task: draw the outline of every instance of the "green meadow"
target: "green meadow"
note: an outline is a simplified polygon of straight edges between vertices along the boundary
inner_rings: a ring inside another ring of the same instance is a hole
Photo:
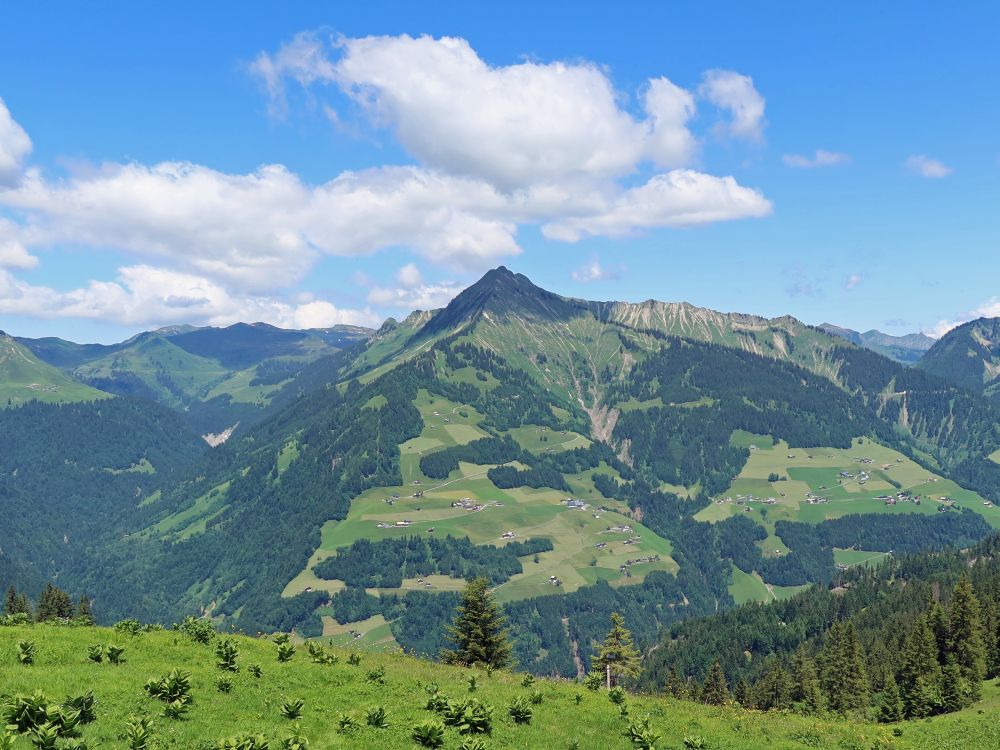
[[[661,697],[629,695],[625,720],[603,690],[591,691],[574,682],[539,679],[527,688],[518,674],[449,667],[392,652],[364,652],[355,666],[347,659],[355,651],[333,646],[334,664],[314,664],[300,643],[290,662],[278,662],[276,646],[268,640],[235,636],[238,672],[225,674],[218,669],[212,645],[201,645],[172,630],[129,635],[105,628],[36,625],[3,629],[0,639],[0,691],[6,699],[39,691],[52,704],[93,691],[95,720],[81,727],[81,738],[90,748],[126,748],[126,723],[139,716],[151,720],[150,750],[211,750],[221,739],[259,733],[276,749],[297,727],[312,748],[415,748],[411,730],[416,723],[440,718],[425,707],[430,690],[436,689],[453,699],[475,698],[493,708],[490,734],[481,735],[484,747],[499,750],[578,747],[587,750],[625,750],[634,747],[627,735],[630,722],[648,719],[660,749],[701,748],[708,750],[806,750],[813,747],[842,750],[987,750],[1000,746],[1000,725],[993,719],[1000,710],[1000,689],[993,683],[984,685],[984,700],[971,709],[926,720],[887,726],[828,717],[804,717],[785,712],[769,714],[732,707],[713,707]],[[164,703],[148,696],[143,684],[176,668],[191,672],[191,705],[182,719],[165,717]],[[125,648],[123,665],[88,662],[87,648],[96,642]],[[538,692],[529,723],[516,724],[506,710],[514,700]],[[14,646],[20,640],[32,640],[38,648],[33,666],[19,665]],[[281,716],[282,703],[303,700],[301,716],[296,722]],[[445,728],[443,748],[457,749],[464,739],[455,728]],[[369,726],[366,714],[379,707],[386,711],[386,727]],[[232,690],[220,693],[215,683],[226,674],[232,678]],[[13,741],[15,750],[32,746],[22,735]],[[260,665],[261,677],[251,676],[250,664]],[[345,716],[354,724],[342,731]]]

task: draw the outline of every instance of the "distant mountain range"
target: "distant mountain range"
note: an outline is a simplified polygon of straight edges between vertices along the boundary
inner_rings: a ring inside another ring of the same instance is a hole
[[[1000,401],[1000,318],[981,318],[954,328],[937,341],[920,361],[918,367],[974,392]]]
[[[904,364],[915,364],[933,345],[936,340],[922,333],[914,333],[901,336],[894,336],[874,329],[863,333],[831,324],[825,323],[818,327],[827,332],[840,337],[851,342],[860,347],[867,348]]]

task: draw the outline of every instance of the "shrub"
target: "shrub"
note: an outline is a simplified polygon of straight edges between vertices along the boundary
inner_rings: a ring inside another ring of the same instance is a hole
[[[226,693],[230,693],[235,685],[232,678],[224,675],[219,677],[216,681],[216,687],[219,692]]]
[[[361,662],[361,655],[356,652],[352,652],[348,657],[347,661],[349,665],[355,666],[359,666]]]
[[[440,748],[444,743],[444,727],[440,722],[424,721],[413,726],[411,733],[411,737],[418,745],[428,748]]]
[[[619,686],[614,686],[608,693],[609,700],[614,704],[619,706],[625,703],[626,695],[624,689]]]
[[[17,642],[16,646],[17,654],[17,658],[20,664],[27,666],[33,665],[36,654],[36,647],[33,641],[23,640]]]
[[[526,688],[530,687],[534,684],[535,680],[534,676],[530,674],[526,674],[523,678],[521,683],[522,687]]]
[[[95,663],[100,663],[103,661],[105,653],[103,644],[97,643],[87,647],[87,659]]]
[[[585,679],[584,683],[587,689],[592,691],[596,691],[600,689],[604,683],[604,676],[598,672],[593,671],[588,673]]]
[[[29,738],[32,744],[39,750],[56,750],[58,744],[59,734],[58,728],[53,724],[47,723],[34,728],[29,733]]]
[[[574,700],[576,705],[580,705],[581,704],[583,699],[583,695],[579,692],[574,693]]]
[[[221,740],[220,739],[216,745],[217,750],[269,750],[269,744],[263,735],[255,735],[245,734]]]
[[[482,738],[470,736],[464,738],[462,742],[459,746],[459,750],[486,750],[486,744]]]
[[[442,712],[444,723],[457,729],[460,734],[489,734],[492,730],[492,720],[493,708],[477,699],[471,699],[464,701],[447,702]]]
[[[297,700],[283,702],[280,707],[280,713],[285,719],[292,720],[299,720],[302,716],[304,705],[304,701],[300,699],[295,699]]]
[[[629,725],[626,735],[638,750],[655,750],[655,745],[662,737],[651,729],[649,717],[639,722],[634,722]]]
[[[389,727],[387,713],[384,707],[380,706],[369,710],[366,714],[366,723],[373,728],[381,729],[385,729]]]
[[[314,663],[324,665],[336,665],[339,661],[339,657],[332,653],[322,646],[310,641],[307,646],[311,661]]]
[[[286,641],[279,644],[278,643],[277,656],[278,661],[283,663],[291,660],[295,653],[296,649],[290,642]]]
[[[126,619],[116,623],[114,627],[117,632],[129,635],[136,636],[143,632],[144,630],[142,623],[135,619]]]
[[[478,687],[478,683],[476,675],[472,673],[467,679],[467,684],[469,692],[475,692]]]
[[[263,675],[263,670],[259,664],[250,664],[247,669],[248,673],[255,679],[260,679]]]
[[[69,697],[64,701],[63,706],[68,712],[75,712],[79,714],[79,720],[81,724],[87,724],[96,720],[95,699],[92,690],[76,697]]]
[[[190,682],[191,676],[189,672],[174,668],[167,675],[158,679],[150,679],[145,683],[144,688],[150,697],[162,700],[168,703],[179,700],[190,702]]]
[[[300,725],[296,724],[293,728],[291,734],[284,738],[281,743],[281,750],[307,750],[309,744],[308,740],[302,733]]]
[[[337,719],[337,732],[341,734],[350,734],[357,730],[359,726],[358,722],[350,715],[342,712]]]
[[[44,724],[48,721],[48,703],[46,697],[40,692],[36,692],[28,696],[20,695],[13,698],[3,706],[2,718],[7,730],[22,734],[37,726]]]
[[[517,724],[530,724],[533,716],[533,712],[531,707],[527,700],[522,697],[519,697],[514,699],[508,709],[508,713],[512,720]]]
[[[385,677],[386,671],[384,666],[381,666],[376,669],[370,670],[366,673],[366,681],[373,684],[384,685],[385,683]]]
[[[132,717],[126,724],[124,738],[128,745],[129,750],[148,750],[151,737],[151,721],[146,717]]]
[[[124,647],[109,644],[105,647],[107,659],[110,664],[117,665],[123,664],[126,660],[124,656],[125,651]]]
[[[540,705],[543,701],[543,696],[542,692],[538,690],[535,690],[530,693],[529,698],[530,702],[534,705]]]
[[[290,634],[282,632],[280,633],[276,633],[272,638],[273,642],[277,645],[281,645],[290,642]]]
[[[205,645],[209,644],[217,635],[215,628],[210,621],[194,617],[189,615],[179,624],[174,624],[174,629],[185,635],[193,641],[200,644]]]
[[[216,665],[218,669],[231,672],[238,672],[239,668],[237,664],[238,650],[234,641],[229,638],[225,638],[217,643],[215,648],[216,660]]]
[[[706,740],[699,735],[689,735],[684,737],[683,742],[684,747],[688,750],[706,750],[708,744]]]
[[[182,719],[189,709],[188,701],[184,700],[176,700],[166,704],[163,712],[165,717],[172,720],[178,720]]]
[[[430,695],[425,706],[426,710],[441,712],[445,710],[449,703],[448,696],[436,690]]]

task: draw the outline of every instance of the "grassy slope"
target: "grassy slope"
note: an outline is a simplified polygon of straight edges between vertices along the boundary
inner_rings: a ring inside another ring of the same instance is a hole
[[[97,720],[83,729],[83,737],[91,747],[122,747],[121,736],[128,716],[146,714],[154,719],[152,748],[204,748],[221,738],[244,732],[264,733],[275,748],[292,726],[277,710],[284,699],[302,699],[306,702],[301,726],[314,748],[411,748],[410,729],[414,723],[433,718],[423,707],[426,697],[423,687],[432,682],[454,699],[467,696],[466,678],[474,672],[480,685],[474,696],[495,707],[492,735],[485,740],[488,748],[563,748],[576,739],[581,748],[627,749],[633,747],[624,734],[626,726],[603,692],[591,692],[571,683],[538,680],[533,687],[544,695],[529,726],[514,725],[505,713],[512,698],[529,694],[518,675],[463,670],[395,654],[364,653],[360,667],[346,664],[347,651],[340,650],[341,662],[333,667],[312,664],[302,648],[288,664],[277,663],[271,642],[238,637],[239,664],[261,663],[265,675],[256,681],[244,670],[234,676],[234,692],[222,695],[213,686],[219,675],[211,648],[195,644],[174,632],[157,632],[128,637],[107,629],[36,626],[5,629],[0,640],[0,691],[13,694],[40,690],[55,701],[92,689],[97,699]],[[684,737],[702,737],[707,748],[739,748],[743,750],[800,750],[804,748],[873,748],[925,750],[932,748],[994,748],[1000,746],[1000,726],[986,717],[1000,710],[1000,692],[995,685],[986,685],[981,705],[954,715],[902,725],[899,738],[885,726],[702,706],[660,697],[629,697],[630,716],[650,719],[654,730],[664,737],[658,748],[682,748]],[[162,717],[162,704],[145,696],[142,686],[149,677],[159,677],[175,666],[191,671],[194,703],[186,719],[175,722]],[[96,641],[124,645],[128,662],[120,666],[88,663],[85,648]],[[14,643],[21,639],[33,639],[39,648],[34,667],[16,664]],[[364,711],[382,705],[389,715],[390,727],[381,731],[364,725]],[[337,734],[336,718],[342,713],[352,714],[362,725],[354,734]],[[366,671],[383,665],[386,670],[384,687],[366,682]],[[444,747],[456,749],[461,739],[449,728]],[[29,748],[25,738],[17,740],[14,748]],[[580,706],[575,705],[575,694],[583,696]]]
[[[110,397],[110,395],[80,383],[56,368],[41,361],[26,347],[0,333],[0,407],[5,406],[9,399],[12,405],[18,405],[33,400],[55,403],[90,401]]]

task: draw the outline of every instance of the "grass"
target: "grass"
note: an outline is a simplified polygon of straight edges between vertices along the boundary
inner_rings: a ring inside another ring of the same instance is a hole
[[[178,633],[165,631],[125,636],[108,629],[35,626],[6,629],[0,641],[0,690],[10,695],[41,691],[54,702],[92,690],[96,699],[96,721],[83,727],[82,738],[91,747],[120,748],[128,717],[145,715],[153,719],[151,750],[212,748],[219,739],[245,733],[262,733],[276,749],[294,726],[278,711],[283,700],[304,700],[301,730],[314,748],[413,748],[410,732],[415,723],[437,717],[424,708],[427,686],[433,684],[453,699],[469,696],[467,681],[472,670],[445,666],[394,653],[365,653],[357,667],[347,663],[348,649],[333,647],[340,660],[335,666],[313,664],[301,646],[290,662],[278,663],[270,641],[236,637],[241,671],[233,675],[233,692],[222,694],[214,686],[219,675],[211,646],[197,645]],[[898,725],[898,738],[889,727],[829,718],[807,718],[784,713],[767,714],[730,707],[716,708],[654,696],[628,696],[630,717],[649,718],[653,730],[664,737],[657,748],[699,747],[750,750],[801,750],[805,748],[889,748],[907,750],[994,748],[1000,746],[1000,725],[988,718],[1000,710],[1000,692],[995,684],[988,684],[981,704],[956,714]],[[583,747],[625,750],[632,747],[619,712],[603,691],[590,692],[575,683],[538,679],[531,688],[544,694],[542,703],[534,706],[532,723],[518,726],[505,713],[513,699],[529,694],[517,674],[475,671],[478,685],[474,697],[494,707],[492,733],[484,739],[490,749]],[[191,671],[193,704],[183,720],[169,720],[162,715],[163,704],[146,696],[142,684],[176,667]],[[123,645],[127,661],[119,666],[87,662],[87,646],[97,642]],[[14,644],[24,638],[38,643],[37,663],[30,668],[17,665]],[[380,705],[388,713],[388,729],[367,727],[365,712]],[[346,712],[361,725],[348,735],[337,732],[337,718]],[[455,729],[446,729],[445,748],[457,748],[461,740]],[[384,686],[366,680],[367,671],[385,668]],[[255,680],[245,667],[253,662],[262,665],[263,677]],[[30,746],[24,738],[15,741],[15,749]]]
[[[28,349],[9,337],[0,335],[0,409],[6,405],[17,406],[33,400],[49,403],[88,401],[111,398],[110,394],[97,390],[77,381],[56,368],[41,361]]]
[[[779,520],[803,521],[812,523],[856,513],[936,513],[943,497],[957,501],[958,505],[979,513],[995,528],[1000,529],[1000,508],[986,505],[981,496],[931,472],[896,451],[866,439],[855,439],[850,449],[821,448],[797,449],[780,440],[770,449],[762,448],[771,438],[735,431],[733,443],[746,445],[753,441],[761,441],[727,491],[695,516],[699,520],[713,522],[723,520],[750,507],[749,517],[761,524],[773,535],[774,523]],[[899,492],[888,480],[894,481],[922,499],[920,505],[902,502],[890,507],[876,497]],[[828,498],[828,503],[808,504],[805,496],[810,492]],[[756,499],[743,507],[731,501],[740,495],[751,495]],[[869,480],[862,486],[857,475],[862,468],[870,474]],[[786,481],[768,481],[771,474],[787,477]],[[776,503],[768,506],[760,501],[773,497]],[[841,471],[853,474],[854,478],[840,477]],[[870,464],[859,463],[861,458],[872,459]]]
[[[890,553],[878,552],[863,550],[834,548],[833,552],[836,563],[851,567],[859,565],[874,565],[882,561]]]
[[[990,454],[989,459],[996,463],[1000,464],[1000,449]]]

